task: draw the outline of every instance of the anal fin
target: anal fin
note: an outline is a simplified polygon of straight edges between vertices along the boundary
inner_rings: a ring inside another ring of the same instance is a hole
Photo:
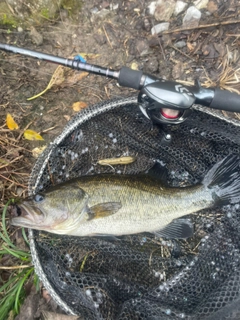
[[[165,227],[159,231],[153,232],[157,237],[162,237],[170,239],[185,239],[191,237],[193,234],[193,226],[190,220],[188,219],[175,219]]]

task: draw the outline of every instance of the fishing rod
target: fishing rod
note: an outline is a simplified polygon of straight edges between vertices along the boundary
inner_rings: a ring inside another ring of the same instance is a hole
[[[47,54],[2,43],[0,43],[0,50],[6,51],[31,57],[46,61],[81,71],[86,71],[90,73],[114,79],[118,82],[120,86],[136,89],[140,91],[138,97],[139,106],[144,116],[156,123],[171,124],[178,124],[184,121],[188,117],[190,109],[194,104],[200,104],[207,107],[233,112],[240,112],[240,95],[218,88],[203,88],[197,79],[194,86],[186,86],[174,81],[170,81],[129,68],[124,66],[119,70],[114,70],[87,63],[78,58],[70,59]],[[168,113],[164,111],[169,109],[177,111],[174,114]]]

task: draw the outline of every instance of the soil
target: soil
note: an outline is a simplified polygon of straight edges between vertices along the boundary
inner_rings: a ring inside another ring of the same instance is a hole
[[[182,19],[185,11],[177,16],[170,17],[170,31],[157,35],[151,35],[151,28],[158,23],[148,11],[149,1],[140,0],[114,1],[114,5],[118,4],[118,9],[110,10],[111,1],[90,0],[84,2],[80,12],[74,16],[69,15],[65,9],[60,10],[60,18],[56,21],[48,21],[43,25],[23,30],[19,28],[10,30],[2,26],[0,32],[0,42],[38,51],[62,57],[73,57],[78,54],[86,53],[87,62],[109,68],[118,69],[123,66],[136,67],[144,71],[169,80],[180,80],[190,84],[197,78],[204,85],[219,85],[226,89],[239,90],[240,86],[238,82],[234,84],[228,84],[224,74],[229,68],[234,72],[239,64],[239,47],[240,43],[239,26],[239,2],[235,0],[230,1],[220,0],[211,1],[212,12],[206,9],[201,9],[202,15],[199,25],[210,25],[206,27],[195,27],[191,29],[182,27]],[[136,91],[118,86],[115,80],[65,69],[63,78],[57,80],[50,90],[36,99],[29,101],[27,99],[43,91],[47,86],[57,67],[53,64],[28,57],[0,51],[0,84],[1,88],[0,97],[0,127],[7,131],[5,124],[6,114],[10,113],[18,124],[20,129],[9,133],[12,139],[17,139],[19,146],[18,150],[16,143],[11,157],[23,156],[24,161],[18,169],[19,173],[29,174],[35,161],[31,151],[36,147],[44,146],[55,138],[60,133],[67,122],[76,112],[73,106],[74,102],[83,102],[88,106],[107,99],[134,94]],[[28,298],[17,319],[40,319],[40,310],[44,309],[60,313],[60,309],[39,294],[30,290]],[[22,131],[27,128],[32,129],[41,134],[45,141],[30,141],[22,139]],[[17,194],[25,195],[27,180],[26,175],[19,182]],[[6,196],[10,196],[9,188],[4,191]],[[107,13],[101,17],[95,12],[103,12]],[[7,151],[0,148],[1,156]],[[2,197],[2,203],[6,201],[6,197]],[[182,47],[178,44],[182,42]]]

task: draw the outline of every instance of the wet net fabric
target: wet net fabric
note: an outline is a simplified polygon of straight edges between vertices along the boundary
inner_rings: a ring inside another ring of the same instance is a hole
[[[87,320],[104,319],[114,320],[141,319],[210,319],[240,319],[240,206],[236,204],[204,210],[190,216],[195,227],[194,236],[187,240],[175,240],[157,239],[148,233],[122,237],[118,239],[59,236],[44,232],[30,231],[31,248],[34,265],[44,285],[57,302],[69,313],[78,315]],[[176,126],[156,126],[143,116],[137,105],[135,96],[98,104],[79,113],[68,124],[60,136],[55,139],[39,158],[33,170],[29,183],[29,193],[31,194],[70,179],[85,175],[104,173],[127,174],[145,173],[157,163],[162,172],[161,177],[168,185],[181,187],[194,184],[201,181],[210,167],[230,153],[240,154],[240,128],[237,124],[215,117],[196,108],[184,123]],[[127,165],[104,166],[97,163],[101,159],[122,157],[123,156],[135,156],[137,161]],[[171,141],[165,138],[167,134],[171,134]]]

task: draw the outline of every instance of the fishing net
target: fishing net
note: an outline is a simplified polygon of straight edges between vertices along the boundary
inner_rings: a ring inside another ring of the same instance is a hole
[[[85,237],[74,237],[55,235],[40,231],[30,231],[30,239],[32,255],[36,271],[46,288],[59,305],[70,314],[76,314],[87,320],[96,319],[124,320],[131,319],[240,319],[240,208],[238,204],[204,210],[189,216],[195,227],[194,237],[186,240],[177,240],[157,239],[149,233],[118,237],[120,239]],[[236,120],[228,121],[212,115],[205,109],[196,106],[187,120],[179,125],[156,125],[144,117],[138,107],[136,96],[97,104],[77,114],[67,125],[60,136],[56,138],[42,154],[34,167],[29,184],[30,195],[64,181],[84,175],[89,175],[102,173],[131,174],[145,173],[157,163],[162,172],[160,176],[166,184],[180,187],[192,185],[201,181],[211,166],[231,153],[240,154],[240,128]],[[102,159],[123,157],[134,156],[137,160],[130,164],[120,164],[112,166],[102,166],[97,162]]]

